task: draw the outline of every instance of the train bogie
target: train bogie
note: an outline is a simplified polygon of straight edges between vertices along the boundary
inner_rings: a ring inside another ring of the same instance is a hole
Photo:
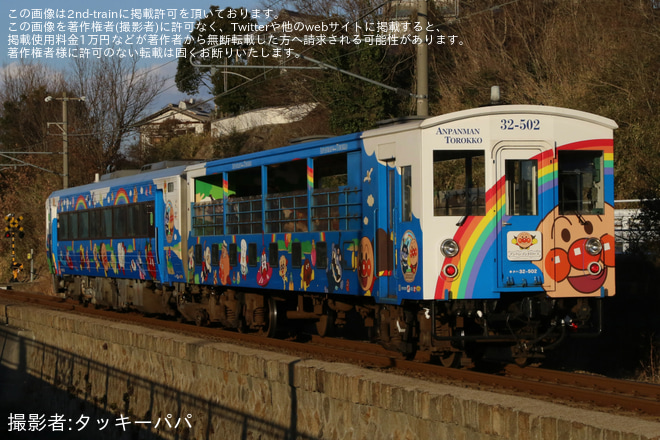
[[[111,291],[119,300],[104,300],[106,304],[131,306],[159,313],[176,313],[203,326],[212,323],[271,336],[286,322],[310,320],[322,336],[340,328],[352,329],[356,319],[372,339],[410,355],[421,348],[450,365],[475,347],[505,347],[514,358],[526,359],[558,344],[568,333],[597,332],[600,328],[600,300],[614,294],[613,141],[614,121],[583,112],[543,106],[493,106],[398,124],[351,135],[317,140],[252,154],[127,177],[54,193],[48,203],[48,237],[54,273],[64,279],[69,291],[82,292],[82,298],[105,298]],[[129,232],[115,221],[118,234],[99,236],[106,224],[105,215],[123,219]],[[80,225],[93,219],[102,222],[86,232]],[[149,219],[134,231],[134,219]],[[116,197],[123,191],[127,194],[126,203]]]

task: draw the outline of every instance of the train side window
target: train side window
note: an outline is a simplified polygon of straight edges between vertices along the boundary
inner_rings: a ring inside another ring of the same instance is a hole
[[[74,240],[78,239],[78,219],[77,212],[71,212],[69,215],[69,222],[68,235],[69,239]]]
[[[506,200],[506,215],[537,215],[538,208],[537,199],[538,190],[537,185],[538,180],[537,175],[537,160],[505,160]]]
[[[299,242],[293,242],[292,245],[292,267],[295,268],[300,268],[302,265],[302,252],[301,243]]]
[[[227,232],[230,234],[249,234],[262,233],[262,208],[261,167],[242,169],[228,173],[228,184],[229,196],[226,203],[227,207]]]
[[[80,211],[78,214],[78,237],[76,238],[83,239],[89,239],[89,211]]]
[[[266,224],[267,232],[308,232],[307,217],[307,162],[303,160],[294,160],[289,162],[275,164],[267,166],[267,185]]]
[[[102,224],[102,214],[101,216],[102,211],[99,209],[94,209],[89,211],[89,239],[96,239],[101,236]]]
[[[113,208],[104,208],[102,211],[102,219],[101,223],[102,227],[100,234],[102,238],[113,238]]]
[[[269,246],[269,263],[271,267],[277,267],[279,263],[278,258],[279,247],[278,243],[270,243]]]
[[[126,207],[126,217],[127,215],[126,232],[127,236],[131,238],[140,237],[140,220],[139,211],[140,205],[134,204]]]
[[[602,176],[603,164],[603,151],[558,151],[558,190],[559,210],[560,214],[604,214],[604,189]]]
[[[219,246],[217,243],[213,243],[211,247],[211,265],[214,267],[219,265],[219,258],[220,260],[219,251]]]
[[[194,236],[224,235],[224,203],[223,174],[221,173],[195,179],[195,202],[193,206],[192,220]]]
[[[237,245],[236,243],[230,243],[229,246],[229,265],[233,267],[237,265],[238,264]]]
[[[143,223],[146,229],[145,236],[150,237],[154,237],[155,235],[155,202],[148,202],[144,205],[143,212],[145,217]]]
[[[126,224],[127,210],[126,204],[122,206],[115,206],[112,211],[113,222],[113,238],[126,238]]]
[[[359,184],[356,180],[356,176],[349,176],[349,168],[355,169],[360,167],[359,157],[355,157],[352,152],[316,157],[313,162],[313,190],[311,198],[312,231],[332,231],[353,230],[361,228],[361,197]]]
[[[321,269],[326,269],[328,265],[327,242],[317,242],[316,245],[316,253],[317,257],[316,264],[316,268]]]
[[[258,265],[257,264],[257,244],[255,243],[248,243],[248,265],[253,267]]]
[[[194,251],[194,253],[195,265],[199,265],[198,266],[203,264],[203,252],[202,245],[200,244],[195,244]]]
[[[69,232],[69,227],[68,225],[69,221],[69,217],[68,213],[60,213],[58,223],[58,240],[62,241],[70,239]]]
[[[434,183],[433,194],[434,216],[463,216],[467,215],[484,216],[486,211],[485,206],[485,155],[483,150],[435,150],[433,156],[433,175]]]

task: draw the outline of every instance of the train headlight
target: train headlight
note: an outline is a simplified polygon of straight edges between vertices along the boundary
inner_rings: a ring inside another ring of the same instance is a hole
[[[453,257],[457,255],[459,251],[459,247],[457,243],[452,239],[447,239],[442,242],[441,246],[441,250],[443,254],[447,257]]]
[[[588,253],[593,256],[599,255],[602,251],[602,244],[600,240],[596,238],[589,238],[586,242],[585,244],[585,248]]]

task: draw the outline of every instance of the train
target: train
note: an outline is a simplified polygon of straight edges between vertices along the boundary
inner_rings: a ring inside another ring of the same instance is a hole
[[[597,336],[603,329],[603,301],[615,294],[613,135],[617,123],[607,118],[582,111],[541,105],[493,105],[424,118],[399,120],[359,133],[303,140],[283,147],[208,162],[162,163],[103,176],[92,183],[53,192],[46,201],[46,242],[49,264],[56,291],[91,305],[171,316],[200,325],[215,325],[272,337],[288,328],[310,329],[322,336],[364,337],[411,358],[423,351],[447,366],[486,356],[501,357],[522,364],[541,359],[569,337]]]

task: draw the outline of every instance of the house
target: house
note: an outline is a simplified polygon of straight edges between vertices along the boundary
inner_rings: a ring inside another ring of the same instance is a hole
[[[317,107],[317,103],[302,104],[283,107],[274,107],[266,108],[250,111],[240,115],[215,120],[210,123],[210,129],[212,136],[216,137],[225,136],[234,133],[243,132],[255,128],[268,125],[287,124],[299,121],[303,119]]]
[[[186,101],[181,101],[177,104],[169,104],[160,110],[139,122],[140,143],[143,147],[155,145],[161,142],[166,141],[174,137],[186,134],[202,134],[209,131],[209,124],[211,116],[209,111],[195,105],[195,100],[191,99]]]

